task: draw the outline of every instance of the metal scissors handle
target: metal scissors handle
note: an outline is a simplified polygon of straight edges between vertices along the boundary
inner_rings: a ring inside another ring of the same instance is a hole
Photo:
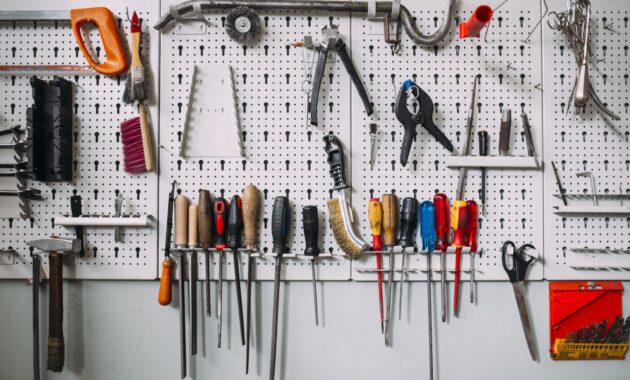
[[[502,251],[502,264],[509,278],[511,283],[521,282],[525,279],[527,271],[535,258],[533,257],[526,258],[525,250],[530,249],[536,249],[532,244],[525,244],[517,250],[515,244],[511,241],[507,241],[503,244]],[[512,265],[510,269],[507,264],[507,256],[511,253],[512,255]]]

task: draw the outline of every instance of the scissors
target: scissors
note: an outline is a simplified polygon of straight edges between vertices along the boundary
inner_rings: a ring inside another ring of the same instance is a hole
[[[524,287],[526,274],[531,264],[535,258],[527,255],[525,251],[529,249],[535,249],[534,245],[528,244],[523,245],[517,250],[515,244],[511,241],[507,241],[503,244],[502,251],[502,264],[512,284],[520,317],[522,324],[528,347],[532,360],[536,361],[537,356],[530,322],[524,295]],[[508,268],[507,261],[507,255],[512,254],[512,265]]]

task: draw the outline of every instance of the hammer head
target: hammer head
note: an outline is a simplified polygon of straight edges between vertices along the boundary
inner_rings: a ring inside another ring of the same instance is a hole
[[[52,237],[50,238],[42,239],[31,241],[26,243],[27,245],[44,252],[51,252],[74,253],[80,253],[81,243],[79,239],[68,239]]]

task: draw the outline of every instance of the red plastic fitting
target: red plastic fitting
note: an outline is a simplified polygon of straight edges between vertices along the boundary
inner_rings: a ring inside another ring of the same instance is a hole
[[[482,5],[477,7],[470,18],[470,19],[465,22],[461,22],[459,26],[460,28],[460,38],[475,37],[479,38],[481,29],[489,23],[493,16],[493,10],[490,6]]]

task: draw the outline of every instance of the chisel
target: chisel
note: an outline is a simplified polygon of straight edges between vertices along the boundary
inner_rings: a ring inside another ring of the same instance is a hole
[[[207,316],[211,316],[210,276],[210,261],[209,248],[211,247],[214,230],[213,223],[212,202],[210,194],[208,190],[200,190],[197,210],[198,214],[197,218],[198,220],[199,242],[204,252],[205,262],[204,264],[205,268],[205,294],[206,312]]]
[[[318,246],[319,234],[319,220],[317,206],[305,206],[302,211],[302,217],[305,242],[305,246],[304,255],[312,259],[311,266],[314,303],[315,321],[316,326],[318,326],[318,310],[317,299],[316,276],[316,272],[315,268],[320,251]]]
[[[382,200],[383,214],[383,244],[389,252],[389,262],[387,298],[387,309],[385,331],[385,344],[389,345],[392,331],[393,315],[394,281],[394,274],[395,262],[393,249],[396,243],[397,210],[396,197],[394,194],[384,194],[381,199]]]
[[[291,212],[288,198],[283,196],[275,197],[272,214],[272,231],[273,245],[272,252],[276,255],[275,266],[273,305],[271,342],[270,359],[270,365],[269,380],[274,380],[275,374],[278,322],[279,300],[279,291],[282,262],[282,257],[285,251],[290,227]]]
[[[188,247],[190,251],[189,271],[189,310],[190,332],[190,355],[196,355],[197,351],[197,292],[198,270],[198,264],[197,253],[195,249],[199,247],[198,240],[198,222],[197,218],[198,214],[198,206],[194,203],[189,204],[188,217]]]
[[[238,313],[241,338],[242,345],[245,345],[245,334],[243,312],[240,275],[240,265],[238,249],[241,247],[241,238],[243,227],[243,219],[241,199],[239,195],[234,195],[231,200],[228,214],[227,237],[227,244],[232,252],[233,259],[234,277],[235,287],[237,298]]]
[[[221,197],[215,199],[213,208],[214,212],[215,242],[215,248],[219,256],[219,268],[217,296],[218,337],[218,348],[221,348],[222,324],[222,299],[223,277],[223,251],[226,247],[226,223],[227,201]]]
[[[180,343],[181,377],[182,379],[186,377],[186,342],[185,309],[185,286],[184,288],[187,243],[188,211],[189,201],[184,195],[178,195],[175,199],[175,247],[179,254],[179,264],[178,262],[179,276],[180,322]]]
[[[174,198],[176,182],[173,180],[171,192],[169,194],[165,236],[164,257],[162,264],[162,271],[158,295],[158,302],[164,306],[169,305],[172,299],[172,281],[171,266],[172,264],[170,255],[171,247],[171,241],[173,225],[173,218]]]
[[[251,329],[251,285],[253,274],[255,259],[252,253],[257,251],[258,226],[258,222],[260,207],[260,195],[259,190],[252,184],[246,186],[243,192],[242,199],[244,234],[244,243],[249,255],[248,261],[247,280],[247,303],[246,326],[246,374],[248,374],[249,368],[249,357]]]

